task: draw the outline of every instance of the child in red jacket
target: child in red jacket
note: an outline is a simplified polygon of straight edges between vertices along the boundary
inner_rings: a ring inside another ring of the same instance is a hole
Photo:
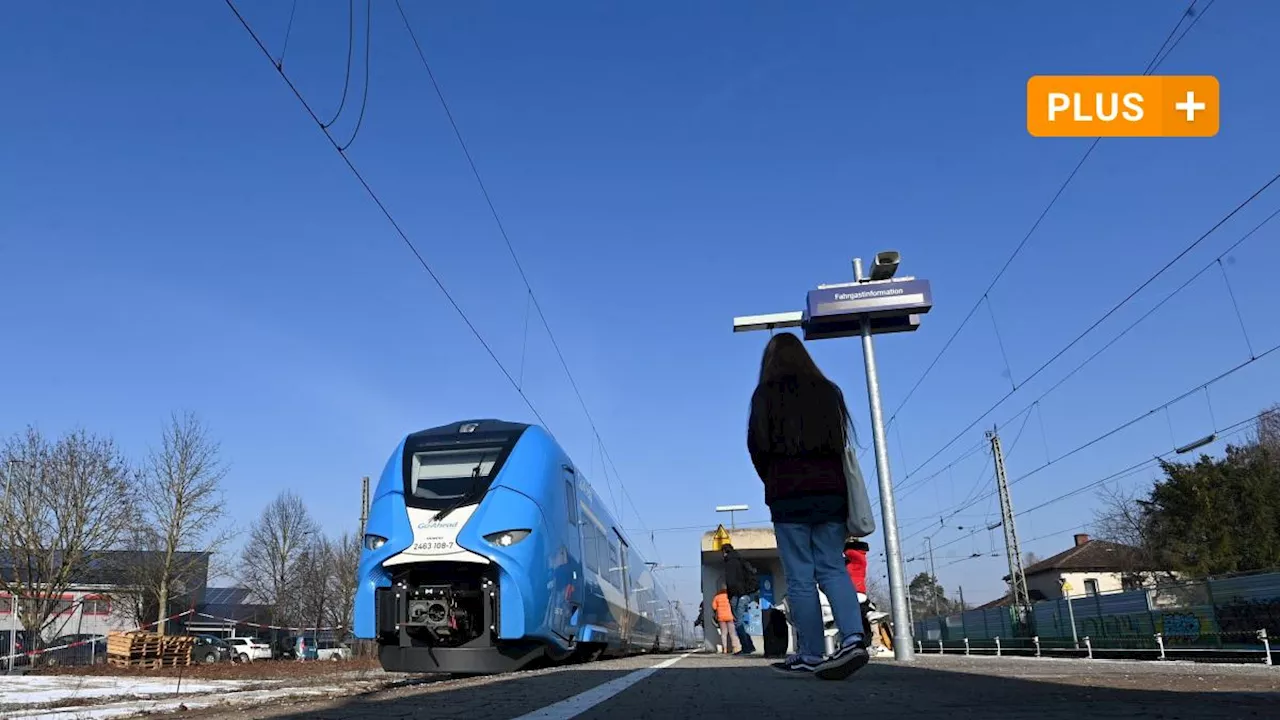
[[[866,581],[868,544],[856,538],[851,538],[845,542],[844,553],[847,571],[859,595],[860,602],[866,602]]]
[[[848,538],[845,543],[844,550],[846,569],[857,592],[858,596],[864,629],[863,639],[864,647],[870,642],[871,634],[871,629],[868,618],[870,603],[866,591],[867,555],[869,548],[868,544],[857,538]]]

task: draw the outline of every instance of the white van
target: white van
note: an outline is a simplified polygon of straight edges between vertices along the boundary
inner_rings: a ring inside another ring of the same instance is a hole
[[[231,637],[226,640],[231,649],[231,660],[238,662],[248,662],[256,660],[272,660],[272,653],[270,645],[255,638]]]

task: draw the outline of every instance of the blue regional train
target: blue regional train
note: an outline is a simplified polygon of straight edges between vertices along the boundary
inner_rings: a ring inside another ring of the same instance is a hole
[[[491,420],[470,420],[416,432],[406,436],[388,460],[373,497],[364,536],[354,606],[356,637],[377,640],[381,665],[388,671],[483,674],[513,671],[541,659],[556,662],[683,648],[688,644],[682,615],[578,468],[546,430],[538,426]]]

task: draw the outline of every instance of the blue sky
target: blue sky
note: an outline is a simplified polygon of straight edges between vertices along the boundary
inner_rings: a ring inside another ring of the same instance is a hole
[[[904,255],[903,271],[932,280],[936,304],[919,332],[878,341],[884,404],[894,410],[1077,162],[1089,139],[1034,139],[1025,132],[1025,80],[1033,74],[1140,73],[1187,3],[1145,2],[760,4],[406,3],[408,13],[633,503],[622,520],[627,528],[715,527],[715,504],[749,503],[746,521],[768,518],[743,442],[746,407],[766,334],[732,335],[732,316],[799,308],[810,286],[848,279],[850,257],[892,247]],[[404,432],[473,416],[532,419],[527,408],[378,211],[223,2],[74,4],[12,6],[0,34],[0,60],[8,100],[0,119],[1,430],[14,433],[29,421],[54,434],[79,425],[113,435],[130,454],[141,454],[171,410],[192,409],[209,421],[231,463],[227,507],[244,526],[277,491],[293,487],[334,533],[357,523],[361,475],[375,476]],[[1272,37],[1280,6],[1256,0],[1215,4],[1161,67],[1162,74],[1215,74],[1222,83],[1222,131],[1213,139],[1105,139],[989,297],[1014,381],[1023,378],[1278,171]],[[374,6],[368,110],[349,154],[579,464],[605,489],[590,431],[543,327],[525,327],[526,292],[392,3]],[[908,556],[933,532],[941,581],[979,603],[1001,593],[1002,558],[951,561],[1001,548],[998,531],[942,545],[999,516],[985,501],[938,527],[938,516],[993,480],[980,451],[924,484],[918,482],[982,440],[982,427],[1006,420],[1280,205],[1280,189],[1261,197],[927,467],[905,477],[1011,386],[986,306],[979,310],[889,430],[894,477],[920,486],[898,500]],[[1015,445],[1020,418],[1004,432],[1012,479],[1250,358],[1218,271],[1206,274],[1041,403]],[[1025,509],[1239,420],[1276,400],[1276,363],[1269,356],[1217,384],[1187,400],[1016,484],[1014,506]],[[283,66],[322,116],[336,111],[346,62],[347,3],[300,3]],[[1257,353],[1280,341],[1265,309],[1276,305],[1277,228],[1268,226],[1224,261]],[[1017,519],[1026,549],[1046,557],[1070,545],[1070,529],[1090,521],[1096,496],[1088,492]],[[870,443],[861,356],[856,339],[813,344],[818,361],[847,391],[864,443]],[[653,532],[657,552],[682,598],[695,598],[697,529]],[[278,56],[293,2],[242,2],[246,18]],[[352,98],[333,130],[342,139],[352,133],[363,87],[363,7],[360,3]]]

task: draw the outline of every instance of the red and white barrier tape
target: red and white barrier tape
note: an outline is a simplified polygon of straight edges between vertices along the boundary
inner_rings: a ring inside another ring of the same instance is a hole
[[[325,627],[312,627],[280,626],[241,621],[223,617],[211,615],[206,613],[194,613],[197,616],[225,622],[232,625],[251,627],[260,629],[275,630],[280,630],[312,632],[330,632],[345,629],[339,626]]]
[[[16,659],[22,657],[35,657],[49,652],[87,645],[97,642],[105,642],[105,635],[102,641],[84,640],[58,646],[45,648],[36,651],[13,653],[0,657],[0,663],[6,662],[11,658]],[[130,632],[142,630],[155,626],[162,622],[166,622],[195,613],[192,609],[177,614],[128,630],[119,631],[113,630],[109,632]],[[10,630],[2,630],[0,634],[6,637],[10,636]]]

